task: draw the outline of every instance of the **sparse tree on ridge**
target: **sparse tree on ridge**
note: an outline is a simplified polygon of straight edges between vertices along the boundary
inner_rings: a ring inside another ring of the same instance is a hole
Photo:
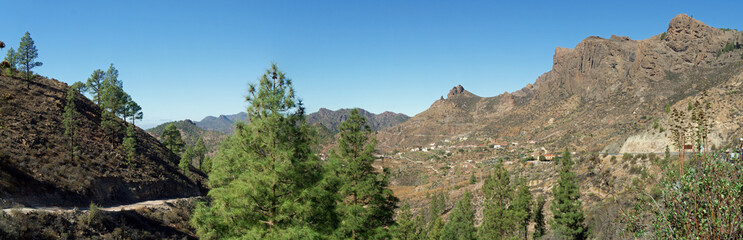
[[[130,120],[131,121],[131,125],[135,125],[135,120],[141,120],[143,117],[142,109],[127,93],[126,100],[126,104],[124,114],[125,118]]]
[[[65,130],[64,135],[68,137],[69,148],[70,152],[70,161],[74,160],[77,156],[76,152],[78,148],[77,142],[78,130],[78,121],[80,114],[77,110],[76,103],[75,105],[76,96],[79,90],[83,85],[81,82],[77,82],[70,86],[66,95],[66,100],[63,115],[63,123]]]
[[[9,62],[9,69],[17,69],[17,68],[19,64],[19,57],[17,52],[11,47],[7,52],[6,56],[4,60]]]
[[[105,72],[103,80],[101,83],[101,99],[102,105],[101,107],[119,117],[124,120],[127,108],[127,103],[130,98],[128,94],[124,92],[123,87],[122,81],[118,79],[118,70],[111,64],[108,70]]]
[[[338,214],[341,220],[336,235],[341,238],[364,239],[383,237],[386,231],[385,227],[393,223],[394,210],[397,199],[388,188],[388,172],[377,173],[372,165],[375,160],[373,154],[376,150],[376,140],[372,135],[372,131],[366,123],[366,119],[360,115],[358,109],[353,109],[347,120],[340,124],[339,130],[338,147],[329,155],[335,176],[339,178],[341,185],[338,190],[339,198],[337,205]]]
[[[36,59],[38,56],[38,52],[35,45],[33,40],[30,36],[30,32],[26,32],[22,38],[19,47],[17,51],[18,57],[18,62],[23,71],[25,79],[29,85],[32,77],[33,77],[33,72],[30,70],[43,64],[44,63],[36,61]]]
[[[167,125],[161,137],[163,145],[165,146],[177,155],[181,156],[180,155],[184,150],[184,143],[181,137],[181,133],[180,132],[175,125],[176,124],[170,123],[172,124]]]
[[[102,94],[103,87],[102,85],[105,73],[105,72],[100,69],[96,69],[87,80],[86,85],[87,90],[91,95],[92,99],[98,106],[102,107],[102,98],[103,92]]]
[[[134,126],[132,125],[128,125],[126,129],[127,134],[122,141],[123,148],[125,149],[126,153],[126,155],[127,165],[131,165],[134,163],[132,162],[136,155],[136,142]]]
[[[238,123],[232,136],[223,142],[219,152],[212,160],[213,167],[209,175],[210,193],[210,203],[198,203],[190,220],[199,236],[206,239],[221,238],[270,239],[316,239],[323,235],[327,236],[332,230],[325,229],[333,224],[328,222],[327,214],[335,211],[319,200],[333,200],[332,194],[326,194],[319,184],[322,179],[323,170],[317,157],[310,151],[311,137],[311,128],[306,124],[303,105],[295,97],[291,81],[273,64],[260,79],[259,85],[250,85],[247,100],[250,104],[247,110],[249,123]]]

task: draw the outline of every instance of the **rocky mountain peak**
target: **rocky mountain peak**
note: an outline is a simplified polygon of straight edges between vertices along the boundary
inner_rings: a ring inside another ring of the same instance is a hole
[[[447,95],[447,99],[456,96],[466,95],[470,95],[472,94],[467,91],[466,91],[462,85],[457,85],[451,89]]]

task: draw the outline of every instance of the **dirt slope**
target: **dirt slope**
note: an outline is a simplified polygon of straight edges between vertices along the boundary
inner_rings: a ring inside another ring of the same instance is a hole
[[[137,127],[135,131],[137,142],[136,155],[132,165],[127,165],[121,141],[123,135],[106,136],[100,128],[100,108],[82,95],[78,95],[76,101],[77,109],[82,115],[79,120],[78,159],[70,159],[69,139],[65,137],[62,122],[62,114],[66,101],[65,94],[69,86],[56,80],[37,77],[29,86],[21,79],[0,76],[0,171],[0,206],[20,205],[33,206],[87,206],[91,201],[103,206],[157,199],[197,196],[205,192],[205,176],[198,172],[187,176],[180,173],[177,168],[178,157],[166,149],[153,137]],[[124,122],[119,120],[118,125],[124,128]]]

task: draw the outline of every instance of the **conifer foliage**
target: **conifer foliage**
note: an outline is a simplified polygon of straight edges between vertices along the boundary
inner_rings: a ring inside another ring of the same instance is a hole
[[[180,132],[175,125],[171,123],[165,129],[162,135],[163,140],[162,141],[163,145],[170,149],[174,153],[178,155],[183,151],[184,146],[184,142],[181,137],[181,133]]]
[[[577,176],[571,170],[573,163],[569,150],[566,149],[560,162],[561,168],[559,172],[560,177],[556,185],[554,185],[552,190],[554,198],[550,207],[554,216],[552,224],[553,228],[560,234],[570,239],[584,239],[587,232],[584,223],[584,216],[581,209],[580,192]]]
[[[77,153],[78,145],[77,146],[78,127],[80,114],[77,110],[77,106],[75,102],[80,89],[84,85],[80,82],[76,82],[69,88],[66,94],[66,101],[64,109],[63,118],[63,125],[65,129],[64,135],[67,137],[69,142],[70,160],[74,160],[77,156],[76,151]]]
[[[499,163],[495,168],[491,177],[485,180],[483,186],[484,201],[483,220],[479,230],[479,235],[480,239],[501,239],[506,238],[512,234],[516,226],[512,205],[514,191],[510,183],[510,177],[508,171]]]
[[[32,38],[30,37],[30,33],[26,32],[22,38],[20,44],[16,53],[18,58],[18,64],[23,71],[24,80],[25,79],[29,84],[33,76],[33,72],[30,70],[38,66],[42,66],[42,62],[35,61],[38,56],[38,51]]]
[[[317,203],[316,199],[329,199],[318,186],[323,171],[316,156],[310,152],[311,129],[304,120],[304,109],[300,101],[296,99],[291,81],[273,64],[260,79],[259,85],[250,84],[247,99],[250,105],[247,110],[249,124],[238,123],[233,135],[224,142],[216,156],[212,161],[212,170],[209,174],[209,203],[198,203],[191,220],[201,238],[207,239],[220,238],[266,239],[314,239],[326,234],[322,229],[329,224],[326,218],[318,208],[327,206]]]
[[[475,212],[472,205],[472,194],[468,191],[466,191],[462,199],[458,203],[449,217],[449,221],[444,228],[440,239],[445,240],[472,240],[477,239],[476,233],[476,229],[474,224]]]
[[[393,223],[394,210],[397,199],[387,187],[389,183],[389,175],[387,171],[378,174],[372,165],[375,160],[373,154],[376,150],[376,139],[371,136],[372,132],[364,119],[355,108],[350,114],[349,118],[340,125],[339,130],[338,147],[331,153],[330,157],[335,177],[339,178],[341,185],[338,190],[339,198],[337,205],[337,212],[341,221],[336,233],[337,237],[353,239],[364,239],[386,237],[385,227]]]

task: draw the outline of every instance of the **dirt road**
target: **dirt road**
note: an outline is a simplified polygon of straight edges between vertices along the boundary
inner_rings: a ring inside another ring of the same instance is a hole
[[[158,200],[154,200],[146,201],[124,205],[113,206],[109,207],[100,207],[99,209],[103,211],[107,211],[114,212],[122,211],[139,209],[147,207],[155,207],[169,203],[173,203],[181,200],[185,200],[192,199],[198,197],[191,197],[189,198],[179,198]],[[35,211],[56,212],[74,211],[77,210],[81,211],[85,211],[89,210],[88,207],[57,207],[51,206],[49,207],[34,207],[12,208],[8,208],[2,209],[4,213],[9,213],[12,211],[17,210],[26,213]]]

